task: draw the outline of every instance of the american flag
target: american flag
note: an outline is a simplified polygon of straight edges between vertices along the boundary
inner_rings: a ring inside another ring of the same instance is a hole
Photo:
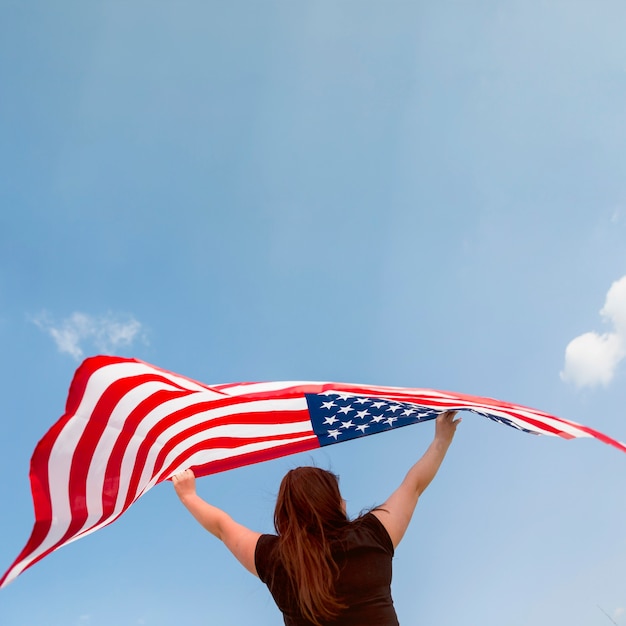
[[[114,521],[154,485],[189,467],[202,476],[432,419],[445,410],[469,410],[523,431],[566,438],[593,437],[626,452],[626,445],[584,426],[526,407],[487,398],[433,390],[323,382],[267,382],[206,385],[137,360],[100,355],[86,360],[78,369],[71,384],[65,413],[40,440],[31,459],[30,480],[35,512],[35,524],[27,544],[0,581],[1,588],[49,553]]]

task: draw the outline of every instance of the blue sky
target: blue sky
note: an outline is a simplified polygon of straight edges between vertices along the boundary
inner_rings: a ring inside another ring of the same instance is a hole
[[[0,569],[10,566],[33,527],[27,466],[37,441],[62,413],[68,385],[81,357],[103,352],[134,356],[207,383],[243,380],[302,379],[429,387],[490,396],[539,408],[626,439],[626,224],[626,8],[622,2],[370,2],[92,2],[22,3],[6,0],[0,4],[0,320],[2,403],[0,426]],[[542,626],[626,624],[625,456],[597,442],[531,437],[467,414],[440,475],[423,498],[395,560],[393,593],[401,624]],[[276,625],[281,620],[264,586],[244,571],[213,538],[196,527],[167,483],[152,490],[114,524],[49,556],[0,592],[0,623],[7,626]],[[257,531],[269,531],[277,486],[286,469],[310,461],[338,472],[351,515],[384,500],[431,440],[431,423],[201,479],[199,493]]]

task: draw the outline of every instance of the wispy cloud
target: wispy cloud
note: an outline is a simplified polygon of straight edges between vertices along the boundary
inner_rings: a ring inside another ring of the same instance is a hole
[[[623,221],[624,219],[625,210],[622,206],[614,207],[610,220],[611,224],[617,224]]]
[[[105,353],[115,353],[119,348],[129,346],[138,338],[145,340],[145,335],[141,323],[131,316],[123,316],[110,313],[102,316],[93,316],[80,312],[75,312],[59,322],[53,321],[48,313],[44,312],[32,319],[39,328],[51,336],[60,352],[68,354],[77,360],[83,358],[86,345],[94,348],[96,352]]]
[[[579,387],[592,387],[600,385],[607,386],[612,380],[619,364],[626,356],[626,275],[612,284],[607,294],[604,306],[600,311],[603,320],[611,325],[612,329],[608,332],[601,334],[594,331],[587,332],[573,339],[565,349],[565,364],[561,375],[562,379]]]

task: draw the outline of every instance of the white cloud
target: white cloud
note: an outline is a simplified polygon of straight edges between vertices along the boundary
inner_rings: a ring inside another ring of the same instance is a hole
[[[612,325],[612,330],[602,334],[593,331],[584,333],[570,341],[565,351],[565,364],[561,375],[562,379],[579,387],[592,387],[600,385],[607,386],[612,380],[619,364],[626,356],[626,275],[617,281],[613,283],[607,294],[604,306],[600,312],[604,321]]]
[[[131,316],[117,316],[110,313],[106,315],[97,317],[80,312],[75,312],[58,323],[51,320],[48,314],[44,312],[32,320],[41,329],[52,337],[61,353],[67,353],[77,360],[83,359],[85,344],[93,346],[96,352],[105,353],[115,353],[118,348],[131,345],[135,339],[141,336],[142,326],[138,321]]]

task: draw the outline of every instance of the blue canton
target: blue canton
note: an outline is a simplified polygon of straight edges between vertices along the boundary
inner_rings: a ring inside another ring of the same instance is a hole
[[[305,394],[313,429],[319,440],[321,446],[328,445],[436,418],[444,410],[425,407],[411,403],[388,400],[376,397],[366,397],[340,392],[333,391],[320,394]]]

